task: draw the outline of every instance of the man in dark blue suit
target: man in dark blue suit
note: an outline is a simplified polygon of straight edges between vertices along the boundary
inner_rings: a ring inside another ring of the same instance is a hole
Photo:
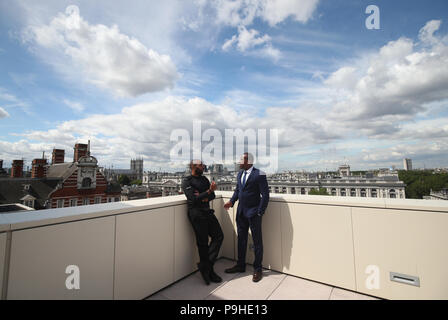
[[[254,270],[253,281],[256,282],[260,281],[262,277],[262,263],[263,253],[262,230],[262,217],[268,205],[269,199],[269,189],[265,173],[254,167],[253,166],[253,156],[249,153],[244,153],[241,159],[240,166],[241,169],[237,177],[237,186],[231,199],[223,206],[227,210],[233,206],[238,199],[238,205],[236,218],[238,234],[238,259],[237,264],[233,267],[225,270],[226,273],[230,273],[245,272],[248,231],[250,227],[254,244],[255,259],[253,264]]]

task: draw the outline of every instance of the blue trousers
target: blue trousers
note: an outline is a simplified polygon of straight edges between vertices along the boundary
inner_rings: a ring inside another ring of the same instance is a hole
[[[257,215],[250,218],[245,217],[243,213],[241,212],[237,214],[236,220],[237,224],[238,240],[238,260],[237,264],[244,268],[246,263],[246,255],[248,236],[249,227],[252,233],[252,237],[254,245],[254,249],[255,259],[253,265],[255,271],[262,271],[263,246],[262,237],[262,217]]]

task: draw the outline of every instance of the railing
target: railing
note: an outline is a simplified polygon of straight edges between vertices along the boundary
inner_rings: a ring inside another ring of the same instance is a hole
[[[0,286],[2,299],[142,299],[195,271],[198,257],[193,233],[188,220],[185,197],[181,195],[140,200],[0,215]],[[448,299],[448,202],[435,200],[378,199],[293,195],[272,195],[263,223],[264,266],[274,270],[375,296],[391,299]],[[217,192],[217,197],[212,204],[225,236],[220,255],[232,259],[236,257],[236,207],[226,212],[222,206],[231,196],[232,192]],[[79,290],[69,284],[78,275]],[[248,248],[247,262],[252,263],[253,253]]]

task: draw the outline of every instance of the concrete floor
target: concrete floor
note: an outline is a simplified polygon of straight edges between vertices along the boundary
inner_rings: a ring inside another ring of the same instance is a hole
[[[229,274],[224,273],[224,269],[232,267],[236,262],[226,259],[219,259],[215,265],[215,271],[223,278],[223,282],[219,283],[212,283],[206,286],[199,272],[196,272],[187,277],[152,295],[147,299],[154,300],[376,300],[377,298],[338,288],[312,281],[292,276],[269,270],[263,270],[263,279],[257,283],[252,282],[253,266],[247,265],[245,273]]]

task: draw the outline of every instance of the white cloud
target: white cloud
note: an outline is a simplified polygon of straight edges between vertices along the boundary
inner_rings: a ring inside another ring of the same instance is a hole
[[[248,30],[243,26],[238,26],[238,35],[233,35],[231,39],[226,40],[222,47],[223,51],[228,51],[231,47],[235,46],[237,50],[243,53],[247,53],[252,55],[271,58],[275,60],[279,59],[281,55],[280,51],[272,46],[271,41],[271,36],[264,34],[266,35],[261,36],[257,30],[253,29]]]
[[[217,23],[233,26],[239,26],[241,25],[248,26],[252,24],[257,17],[267,22],[270,26],[275,26],[290,17],[296,21],[306,23],[312,16],[317,7],[319,0],[233,0],[219,0],[213,3],[216,10]]]
[[[332,87],[343,89],[347,89],[349,90],[354,88],[358,80],[355,73],[356,69],[353,67],[342,67],[335,72],[330,75],[324,82],[326,84]],[[322,73],[315,76],[318,77],[322,77]]]
[[[435,31],[436,31],[440,28],[442,20],[430,20],[419,32],[419,39],[424,43],[430,44],[434,44],[438,42],[438,39],[433,35]]]
[[[0,119],[4,118],[9,117],[9,113],[1,107],[0,108]]]
[[[225,51],[229,50],[235,44],[239,52],[251,54],[249,55],[277,60],[282,56],[280,51],[272,46],[271,40],[270,36],[266,34],[261,37],[258,30],[246,28],[254,23],[255,19],[260,19],[273,27],[284,21],[290,17],[298,22],[305,23],[311,18],[317,7],[319,0],[218,0],[211,3],[203,1],[197,2],[198,11],[197,15],[200,19],[194,23],[183,22],[193,30],[203,30],[198,26],[205,23],[204,16],[211,16],[215,25],[220,26],[230,26],[238,28],[238,33],[225,41],[221,48]],[[253,47],[264,45],[264,47],[254,50]]]
[[[53,146],[58,145],[70,150],[76,141],[91,139],[94,152],[99,152],[102,164],[123,161],[123,165],[128,165],[129,158],[139,155],[146,157],[148,166],[179,166],[179,163],[168,164],[169,152],[173,145],[170,141],[171,132],[176,129],[186,129],[193,137],[192,130],[193,120],[201,120],[203,131],[207,128],[215,128],[221,131],[224,137],[224,130],[234,128],[249,129],[268,129],[275,128],[279,129],[280,149],[285,150],[295,150],[302,147],[334,140],[337,136],[332,132],[328,132],[323,123],[313,121],[307,117],[308,113],[300,111],[294,108],[267,108],[265,115],[254,116],[252,109],[242,108],[236,112],[230,100],[227,104],[213,104],[201,98],[186,99],[182,97],[175,97],[171,96],[163,100],[147,103],[142,103],[129,107],[123,108],[120,113],[107,115],[94,115],[78,120],[66,121],[47,131],[32,131],[14,135],[25,137],[32,144]],[[101,148],[95,146],[101,145]]]
[[[67,100],[69,99],[65,99],[62,101],[74,111],[79,113],[84,111],[85,107],[80,103],[75,101]]]
[[[18,107],[22,108],[22,110],[28,114],[30,114],[29,107],[28,103],[25,102],[21,100],[14,95],[10,93],[9,92],[9,91],[1,87],[0,88],[0,101],[4,102],[4,106],[10,108],[14,107]]]
[[[319,0],[267,0],[263,6],[262,15],[263,19],[267,21],[271,26],[273,26],[283,21],[291,16],[294,20],[299,22],[306,23],[312,16],[318,4]]]
[[[88,81],[102,88],[110,89],[119,96],[137,96],[145,93],[158,91],[173,87],[178,75],[176,68],[169,56],[160,54],[144,46],[139,40],[123,34],[116,25],[109,27],[101,24],[91,25],[80,16],[77,7],[71,6],[72,10],[67,10],[67,14],[60,13],[47,25],[37,25],[28,27],[23,34],[24,41],[31,45],[31,49],[39,54],[60,71],[65,72],[64,68],[70,65],[70,72],[77,69],[81,69],[81,76],[85,77]]]
[[[256,46],[262,45],[267,43],[271,41],[271,38],[267,35],[259,36],[259,31],[252,29],[247,30],[243,25],[238,28],[238,36],[235,35],[230,39],[225,42],[222,48],[225,50],[235,44],[239,51],[244,52]]]
[[[371,54],[370,58],[341,68],[330,75],[324,83],[328,88],[332,88],[335,100],[331,117],[336,119],[354,128],[358,128],[361,132],[370,136],[380,135],[385,133],[390,134],[399,131],[399,124],[404,121],[410,121],[418,114],[424,112],[429,103],[448,99],[448,46],[445,39],[433,35],[441,24],[430,21],[420,30],[420,38],[425,40],[427,45],[430,38],[430,45],[422,47],[415,43],[411,39],[403,38],[390,42],[381,48],[378,52]]]

